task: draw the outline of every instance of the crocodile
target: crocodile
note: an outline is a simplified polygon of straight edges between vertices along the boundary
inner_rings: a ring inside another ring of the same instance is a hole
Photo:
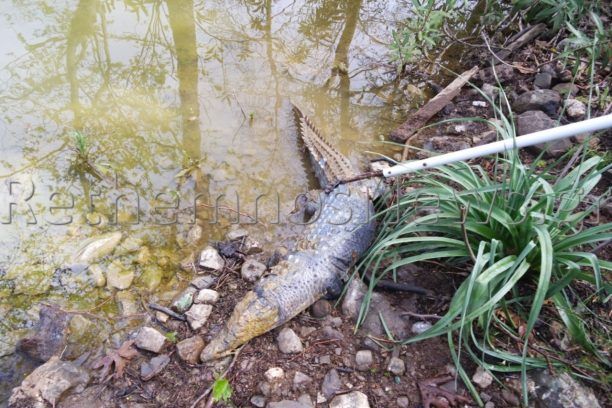
[[[222,329],[201,352],[200,359],[204,362],[226,356],[248,341],[285,323],[306,309],[316,301],[335,289],[341,288],[343,278],[356,261],[371,245],[375,236],[375,224],[372,218],[374,211],[369,181],[364,180],[348,184],[337,184],[341,180],[355,176],[356,172],[350,161],[327,142],[308,117],[301,112],[299,108],[293,107],[297,131],[311,159],[318,180],[322,187],[331,186],[322,197],[318,212],[308,224],[304,233],[286,259],[272,268],[269,276],[264,278],[238,302],[231,316]]]

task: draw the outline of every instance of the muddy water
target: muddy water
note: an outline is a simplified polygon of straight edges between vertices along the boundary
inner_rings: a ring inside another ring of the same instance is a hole
[[[409,15],[409,1],[368,2],[360,0],[328,1],[114,1],[92,0],[43,2],[6,0],[0,6],[0,280],[0,400],[30,366],[13,353],[15,342],[36,323],[40,302],[56,303],[69,310],[86,310],[114,321],[128,310],[142,312],[142,303],[165,300],[185,285],[188,275],[178,270],[178,261],[210,240],[220,239],[234,221],[251,222],[256,215],[261,239],[270,245],[283,237],[284,226],[275,224],[277,203],[287,203],[314,184],[306,161],[296,142],[287,105],[289,99],[303,107],[335,146],[357,164],[372,156],[368,152],[394,153],[380,140],[401,121],[403,109],[420,104],[424,96],[415,91],[407,97],[394,80],[396,71],[387,54],[392,29]],[[105,272],[112,267],[134,272],[133,285],[119,295],[80,267],[70,269],[83,242],[116,231],[122,232],[122,242],[105,255],[83,263]],[[112,333],[130,326],[122,320],[120,326],[110,328]],[[217,202],[222,208],[216,212],[209,208]],[[193,226],[201,225],[201,237]],[[242,216],[237,220],[237,203]]]

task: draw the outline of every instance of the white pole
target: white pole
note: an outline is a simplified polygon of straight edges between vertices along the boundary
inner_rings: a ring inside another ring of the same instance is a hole
[[[573,136],[583,133],[587,133],[605,129],[612,128],[612,114],[590,119],[525,135],[511,139],[502,140],[484,145],[436,156],[422,160],[404,162],[383,170],[383,174],[385,178],[401,175],[420,170],[438,167],[450,163],[467,160],[492,154],[498,153],[516,148],[520,148],[548,142]]]

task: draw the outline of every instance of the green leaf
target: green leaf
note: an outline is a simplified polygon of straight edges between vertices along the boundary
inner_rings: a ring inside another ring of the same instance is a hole
[[[225,402],[229,401],[233,393],[232,388],[228,380],[222,377],[223,378],[217,378],[214,383],[212,389],[212,398],[214,402]]]

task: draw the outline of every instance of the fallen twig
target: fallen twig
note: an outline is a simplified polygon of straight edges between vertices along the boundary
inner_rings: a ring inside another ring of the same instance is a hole
[[[181,321],[186,321],[186,317],[175,312],[170,309],[160,305],[153,303],[149,303],[149,308],[154,310],[159,311],[169,316]]]

